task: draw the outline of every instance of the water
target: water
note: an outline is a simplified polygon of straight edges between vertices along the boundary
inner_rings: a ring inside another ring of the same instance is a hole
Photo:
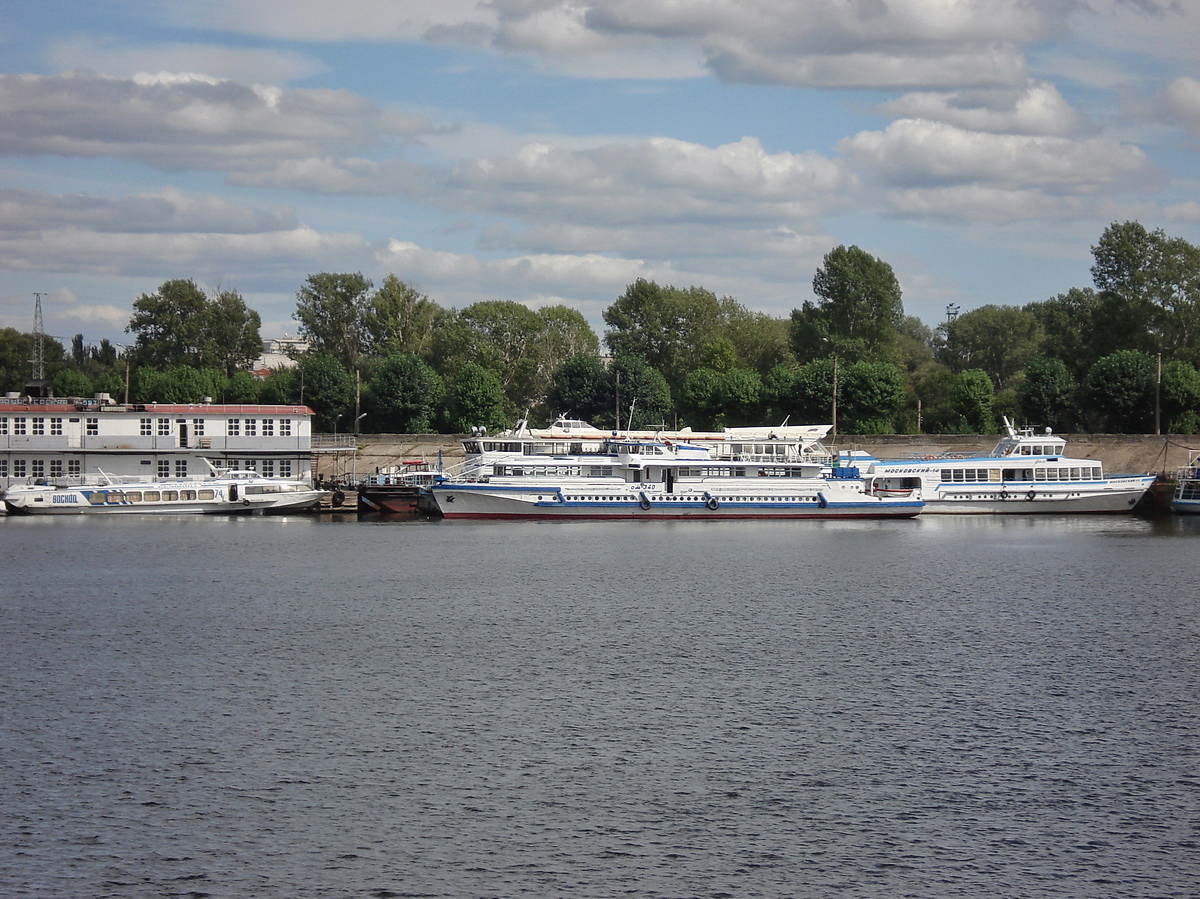
[[[0,895],[17,896],[198,896],[1103,897],[1200,896],[1200,604],[1196,589],[1200,520],[1038,517],[853,523],[355,523],[308,518],[0,520],[4,565],[0,625]]]

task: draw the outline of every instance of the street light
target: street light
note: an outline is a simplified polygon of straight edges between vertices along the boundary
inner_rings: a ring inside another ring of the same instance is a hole
[[[354,425],[354,431],[356,438],[359,432],[359,422],[368,415],[365,412],[358,415],[355,420]]]
[[[352,452],[352,485],[357,488],[358,484],[357,477],[357,453],[358,445],[359,423],[368,414],[364,412],[360,414],[355,418],[354,425],[354,431],[355,437]]]

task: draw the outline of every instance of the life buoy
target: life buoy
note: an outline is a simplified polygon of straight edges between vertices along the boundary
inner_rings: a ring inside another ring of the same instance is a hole
[[[720,505],[719,500],[715,497],[710,497],[706,503],[707,508],[712,511],[716,511]]]
[[[1032,488],[1027,493],[1025,497],[1027,501],[1033,501],[1037,494]]]
[[[644,511],[651,509],[651,504],[650,500],[643,495],[639,503],[640,508]]]
[[[1000,500],[1008,500],[1008,494],[1006,490],[1002,490],[999,495]]]
[[[339,507],[345,502],[345,496],[343,492],[339,490],[333,492],[331,499],[331,502],[334,507]]]

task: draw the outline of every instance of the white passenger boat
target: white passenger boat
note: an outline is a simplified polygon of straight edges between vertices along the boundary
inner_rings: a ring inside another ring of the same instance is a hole
[[[991,454],[928,454],[906,460],[880,460],[860,451],[839,452],[840,465],[857,467],[875,493],[918,491],[926,503],[925,514],[1062,513],[1108,513],[1129,512],[1144,496],[1156,477],[1151,474],[1105,476],[1101,461],[1066,457],[1066,440],[1049,429],[1038,435],[1032,428],[1017,429],[1005,418],[1005,432]]]
[[[53,515],[108,514],[228,514],[302,510],[318,505],[322,492],[305,481],[264,477],[253,471],[219,471],[208,477],[163,478],[143,479],[108,475],[102,472],[95,477],[40,479],[30,483],[9,485],[3,496],[5,507],[10,514]]]
[[[1170,506],[1172,511],[1178,514],[1200,514],[1200,455],[1192,460],[1191,464],[1177,470],[1177,483]]]
[[[524,456],[494,463],[491,474],[480,478],[443,480],[429,489],[445,518],[546,519],[762,519],[909,518],[919,515],[924,503],[912,492],[902,495],[881,495],[868,490],[869,482],[856,477],[826,477],[819,462],[726,460],[714,458],[711,447],[663,440],[608,439],[596,453],[555,457],[547,455]]]

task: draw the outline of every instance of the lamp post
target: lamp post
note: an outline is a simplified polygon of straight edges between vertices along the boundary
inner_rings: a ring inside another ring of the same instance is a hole
[[[832,374],[831,409],[831,421],[832,441],[836,443],[837,433],[837,416],[838,394],[839,364],[838,356],[833,347],[832,341],[827,337],[821,339],[826,343],[830,345],[833,365]]]
[[[359,424],[362,419],[366,417],[367,413],[358,414],[354,421],[354,445],[352,449],[352,484],[356,489],[358,485],[357,478],[357,470],[356,466],[359,429]]]

